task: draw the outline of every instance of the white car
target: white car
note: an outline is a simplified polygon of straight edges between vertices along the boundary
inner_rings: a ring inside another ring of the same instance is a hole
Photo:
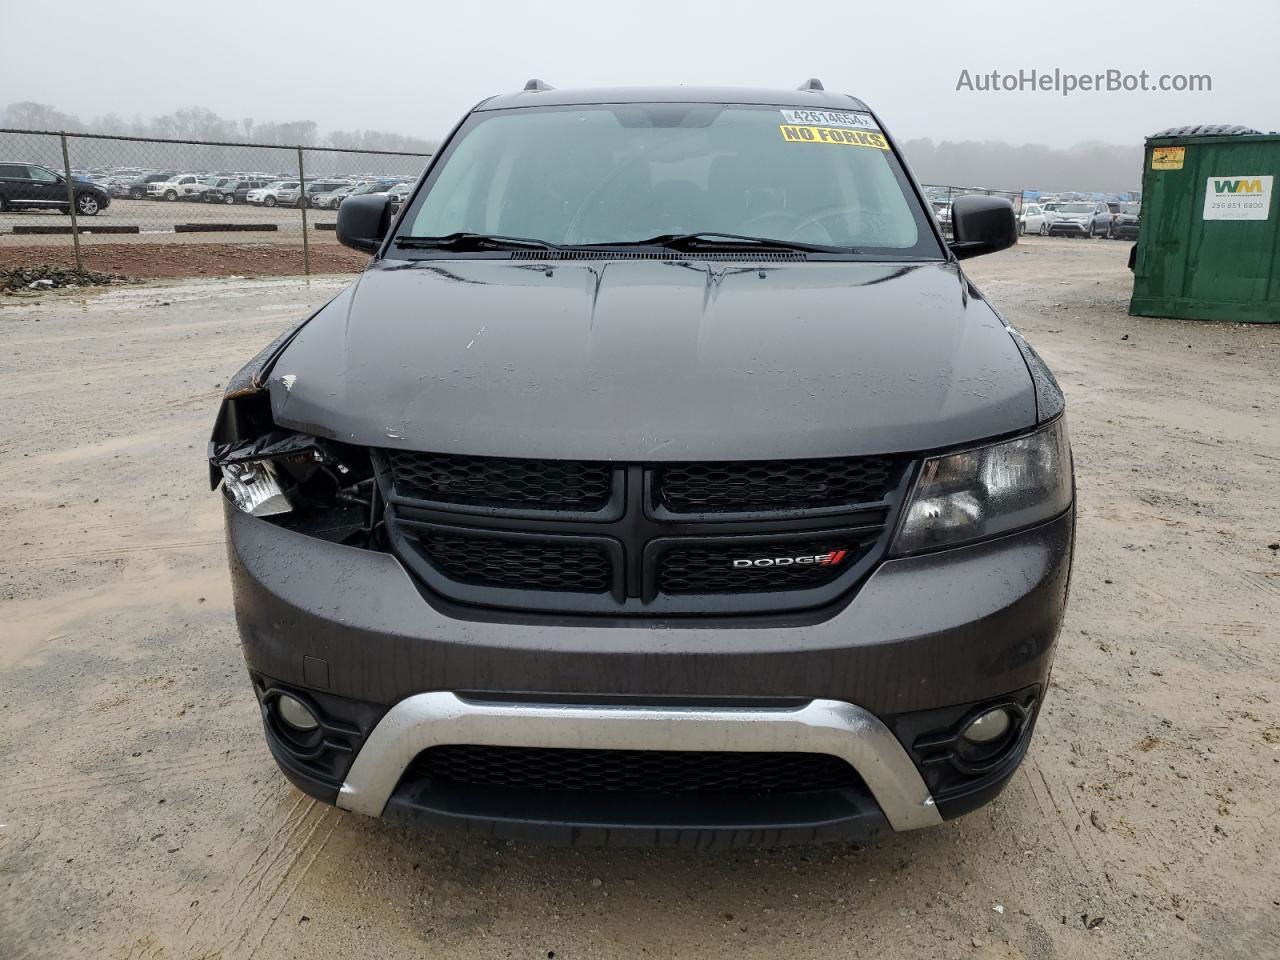
[[[165,200],[172,201],[192,195],[204,189],[207,185],[202,178],[196,175],[185,175],[179,174],[166,180],[153,182],[147,185],[147,198],[154,200]]]
[[[282,191],[287,195],[291,192],[295,201],[299,187],[299,181],[293,180],[277,180],[264,187],[249,191],[246,197],[246,201],[251,204],[269,207],[274,207],[282,203],[281,196]]]
[[[1033,233],[1043,236],[1047,236],[1051,215],[1040,203],[1025,203],[1019,218],[1019,234]]]

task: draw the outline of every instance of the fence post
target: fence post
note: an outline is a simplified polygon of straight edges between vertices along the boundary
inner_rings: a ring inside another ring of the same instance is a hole
[[[60,131],[59,135],[64,166],[64,173],[67,191],[69,212],[71,219],[76,269],[83,272],[83,265],[78,227],[78,221],[75,203],[74,185],[70,167],[66,133]]]
[[[300,144],[297,148],[299,180],[299,202],[302,213],[302,223],[304,266],[304,274],[310,276],[309,243],[307,231],[308,223],[307,216],[308,202],[303,162],[303,149]]]

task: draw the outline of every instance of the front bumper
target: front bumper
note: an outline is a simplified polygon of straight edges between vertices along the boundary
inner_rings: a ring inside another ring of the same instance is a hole
[[[335,728],[344,750],[318,779],[294,759],[268,723],[268,740],[281,767],[302,788],[350,810],[446,822],[511,836],[554,827],[579,840],[585,831],[613,839],[619,830],[655,837],[717,834],[757,842],[824,839],[923,826],[969,810],[998,794],[1026,750],[1040,698],[1030,696],[1024,734],[1004,765],[969,783],[939,778],[915,745],[924,732],[953,728],[979,705],[1025,690],[1044,691],[1065,603],[1075,520],[1071,511],[1044,525],[986,543],[882,563],[842,608],[785,621],[672,620],[616,623],[572,617],[516,623],[450,616],[433,607],[394,556],[317,540],[239,512],[227,504],[227,536],[236,610],[245,656],[264,704],[272,687],[293,691],[342,716]],[[459,742],[558,748],[802,751],[842,756],[863,778],[871,803],[848,794],[813,807],[777,802],[708,820],[687,809],[649,823],[623,802],[606,811],[564,808],[534,818],[475,797],[472,806],[431,797],[401,777],[421,752],[434,744]]]
[[[1049,224],[1048,231],[1050,235],[1059,235],[1088,236],[1090,231],[1089,225],[1072,222],[1057,221]]]

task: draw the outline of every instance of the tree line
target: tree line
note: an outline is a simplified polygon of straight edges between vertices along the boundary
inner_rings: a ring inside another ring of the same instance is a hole
[[[940,141],[916,138],[901,145],[918,177],[924,182],[1012,190],[1130,191],[1141,186],[1142,144],[1120,145],[1090,142],[1065,149],[1033,144],[1014,145],[1001,141]],[[9,104],[0,116],[0,127],[143,137],[331,147],[355,150],[399,150],[416,153],[431,153],[438,142],[387,131],[371,130],[336,130],[322,133],[314,121],[269,121],[252,118],[229,119],[203,107],[188,107],[148,119],[109,113],[87,122],[47,104],[28,101]]]
[[[76,115],[64,112],[51,105],[28,101],[7,104],[0,116],[0,128],[57,131],[165,139],[222,141],[240,143],[298,145],[363,150],[396,150],[429,154],[437,142],[388,131],[370,130],[335,130],[322,133],[314,120],[274,121],[253,118],[229,119],[203,107],[186,107],[164,115],[147,118],[137,115],[127,117],[113,112],[85,121]]]

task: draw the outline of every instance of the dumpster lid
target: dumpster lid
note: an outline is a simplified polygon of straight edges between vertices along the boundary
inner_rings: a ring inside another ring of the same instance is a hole
[[[1197,124],[1169,128],[1151,135],[1148,139],[1179,137],[1246,135],[1257,135],[1262,134],[1259,130],[1239,125],[1223,124]]]

